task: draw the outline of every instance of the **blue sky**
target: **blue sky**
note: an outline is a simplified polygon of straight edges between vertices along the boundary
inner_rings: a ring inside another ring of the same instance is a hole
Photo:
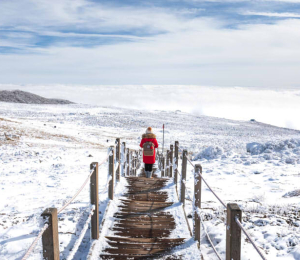
[[[178,1],[174,0],[157,1],[67,0],[0,0],[0,84],[113,84],[187,84],[217,86],[238,86],[280,88],[300,88],[300,53],[299,49],[300,39],[300,0],[289,0],[275,1],[269,0],[253,1],[213,0],[209,1],[193,0]]]

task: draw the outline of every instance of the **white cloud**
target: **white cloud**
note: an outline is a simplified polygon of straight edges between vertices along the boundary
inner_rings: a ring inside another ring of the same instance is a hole
[[[249,11],[241,13],[244,15],[252,15],[261,16],[276,17],[293,18],[300,18],[300,14],[292,13],[288,13],[284,12],[282,13],[266,12],[256,12]]]
[[[214,20],[197,18],[187,22],[183,26],[187,29],[166,34],[149,37],[145,39],[132,42],[99,46],[91,48],[77,47],[51,47],[43,50],[44,54],[37,55],[27,54],[20,55],[16,54],[1,55],[0,67],[1,73],[0,83],[54,83],[59,82],[64,83],[99,84],[141,84],[145,83],[152,84],[203,84],[208,85],[273,86],[278,87],[299,86],[300,78],[299,72],[300,56],[299,44],[300,40],[299,20],[285,20],[272,25],[243,25],[237,30],[220,28],[217,21],[214,25]]]
[[[194,84],[229,86],[237,85],[242,86],[299,87],[300,77],[299,73],[300,59],[299,43],[300,39],[300,21],[296,19],[283,20],[273,24],[240,25],[235,29],[226,28],[226,22],[213,18],[186,15],[186,10],[182,13],[173,13],[166,9],[158,8],[116,7],[100,5],[83,0],[61,1],[32,1],[26,0],[22,1],[0,1],[0,26],[12,26],[29,34],[24,37],[11,37],[0,41],[0,46],[23,47],[31,53],[14,54],[8,53],[0,55],[0,83],[56,83],[93,84]],[[74,32],[76,28],[88,34],[79,37],[92,38],[115,37],[131,39],[131,42],[122,42],[91,47],[70,47],[68,43],[53,44],[47,47],[32,48],[38,34],[70,39],[76,43],[78,32]],[[122,29],[130,31],[139,30],[145,34],[153,32],[165,32],[148,36],[136,36],[119,34]],[[26,37],[32,32],[32,37]]]

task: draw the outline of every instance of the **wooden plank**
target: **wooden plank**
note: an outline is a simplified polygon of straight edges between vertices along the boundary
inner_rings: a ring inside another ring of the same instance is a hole
[[[181,242],[185,241],[185,238],[138,238],[122,237],[117,237],[108,236],[104,237],[112,241],[121,242],[129,242],[146,243],[150,243],[163,242],[170,243],[175,242]]]
[[[124,243],[112,242],[108,242],[108,244],[112,247],[120,249],[138,249],[142,248],[151,249],[163,249],[163,250],[172,248],[172,247],[180,245],[182,243],[155,243],[157,244],[150,243],[152,244],[147,243],[143,244],[144,243]]]
[[[144,256],[132,254],[128,255],[111,255],[113,254],[107,255],[101,254],[100,257],[102,259],[107,259],[122,260],[126,259],[135,260],[147,260],[152,259],[171,260],[179,260],[183,259],[182,256],[171,256],[173,255],[167,256],[166,253],[168,252],[164,252],[164,254],[159,253],[157,254],[146,255]]]
[[[120,254],[118,255],[125,254],[133,254],[146,255],[150,255],[156,253],[162,252],[165,250],[163,249],[150,249],[146,248],[134,249],[123,249],[107,248],[105,251],[105,252],[113,254]]]
[[[164,222],[150,223],[141,223],[137,222],[139,223],[119,223],[115,224],[116,227],[121,228],[133,228],[131,227],[145,229],[145,228],[150,229],[158,229],[163,228],[161,229],[167,228],[165,229],[172,227],[170,228],[175,228],[175,223]]]

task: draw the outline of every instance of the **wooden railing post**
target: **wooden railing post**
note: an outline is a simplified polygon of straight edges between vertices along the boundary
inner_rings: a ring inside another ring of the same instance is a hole
[[[173,145],[170,145],[170,177],[173,177]]]
[[[226,239],[226,260],[232,260],[230,259],[239,260],[241,259],[241,230],[237,223],[236,224],[235,218],[238,218],[240,222],[242,218],[242,212],[239,207],[236,203],[228,203],[227,206],[227,218]]]
[[[130,167],[129,156],[130,158],[130,153],[129,148],[125,149],[127,150],[126,160],[127,168],[126,173],[128,177],[130,173],[129,171]]]
[[[121,151],[121,145],[120,138],[117,138],[116,141],[117,142],[116,147],[116,160],[118,163],[117,169],[116,172],[116,180],[119,181],[120,181],[120,179],[121,173],[120,175],[121,169],[121,155],[120,157]]]
[[[139,169],[140,168],[140,164],[139,151],[136,151],[136,169]]]
[[[95,206],[94,214],[93,215],[91,219],[91,233],[92,239],[98,239],[99,237],[99,213],[98,215],[99,209],[99,199],[98,194],[99,190],[98,185],[98,163],[96,162],[90,164],[90,168],[91,170],[94,169],[92,174],[90,178],[90,200],[91,204]],[[95,169],[94,167],[95,164]]]
[[[178,174],[178,154],[179,142],[177,141],[175,141],[175,163],[176,167],[175,165],[176,168],[174,172],[174,179],[176,190],[177,191]]]
[[[121,143],[123,144],[123,156],[122,161],[123,159],[123,172],[122,173],[124,177],[126,174],[126,162],[125,164],[126,158],[125,159],[126,155],[126,142]]]
[[[165,177],[165,157],[163,156],[161,157],[162,163],[161,169],[162,167],[161,172],[161,176],[164,177]]]
[[[165,173],[167,177],[169,177],[169,173],[170,169],[169,170],[170,160],[170,153],[169,152],[171,151],[167,150],[166,161],[166,169]]]
[[[109,195],[109,199],[113,200],[114,194],[114,181],[115,177],[114,164],[114,146],[111,146],[111,155],[109,157],[109,176],[110,174],[109,187],[108,193]]]
[[[131,166],[131,175],[134,176],[134,157],[133,152],[132,150],[130,154]]]
[[[185,192],[186,178],[187,162],[187,150],[183,150],[182,157],[182,168],[181,185],[181,198],[180,202],[184,204],[182,205],[185,205]]]
[[[162,156],[163,155],[159,154],[159,157],[158,160],[159,158],[158,165],[160,172],[162,169]]]
[[[137,160],[137,158],[135,155],[134,160],[134,176],[136,176]]]
[[[55,208],[48,208],[40,215],[45,219],[47,219],[48,227],[45,231],[42,236],[43,252],[43,259],[54,260],[58,260],[60,259],[59,252],[59,247],[58,230],[58,226],[57,209]]]
[[[194,201],[195,205],[194,206],[194,239],[198,241],[200,246],[200,227],[201,221],[200,223],[200,218],[199,213],[200,215],[201,201],[201,185],[202,181],[199,173],[203,174],[202,173],[202,168],[200,164],[196,164],[195,167],[194,186]]]

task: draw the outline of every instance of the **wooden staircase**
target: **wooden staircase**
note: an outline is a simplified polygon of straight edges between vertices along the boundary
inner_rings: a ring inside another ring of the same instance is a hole
[[[173,205],[173,202],[168,202],[168,193],[160,190],[168,183],[168,178],[159,178],[155,175],[151,178],[145,178],[144,172],[138,177],[127,177],[128,187],[128,191],[123,200],[122,198],[118,211],[114,216],[114,225],[112,229],[115,235],[106,237],[109,247],[105,248],[100,257],[102,259],[158,259],[173,260],[182,259],[182,256],[173,256],[172,253],[175,247],[184,243],[185,238],[168,238],[176,226],[173,215],[164,210],[168,207]]]

